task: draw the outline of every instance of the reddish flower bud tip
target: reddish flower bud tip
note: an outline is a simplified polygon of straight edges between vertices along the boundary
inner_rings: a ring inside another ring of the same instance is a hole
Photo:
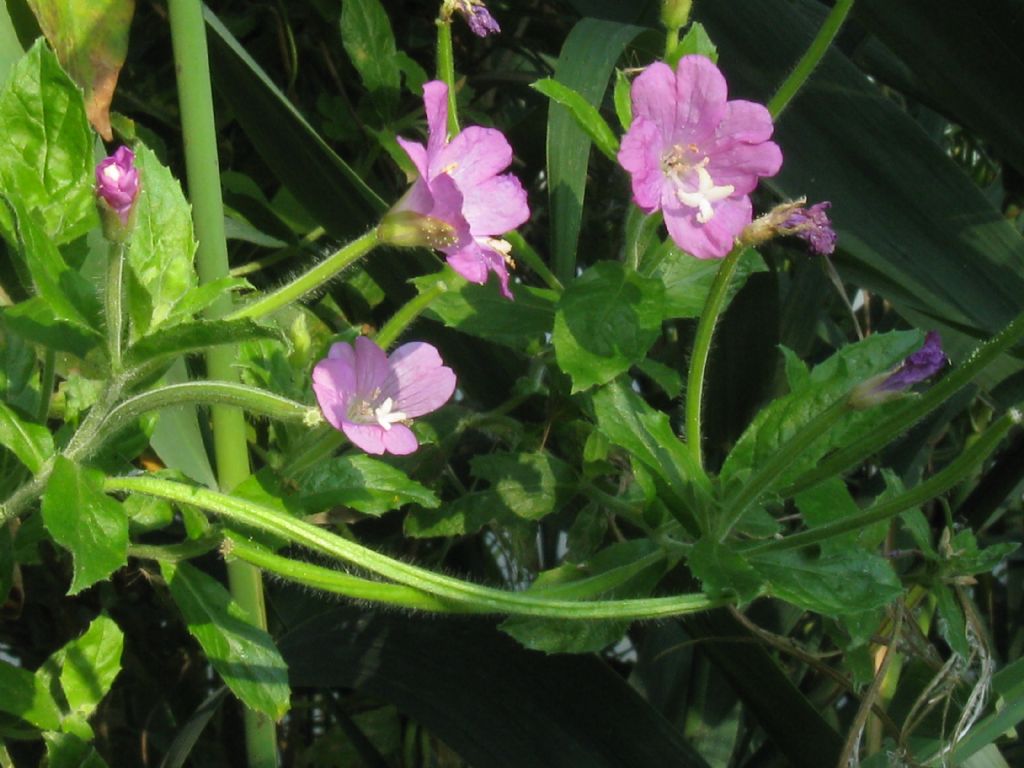
[[[139,174],[134,165],[134,154],[127,146],[121,146],[109,157],[100,162],[96,167],[97,195],[103,202],[121,218],[122,222],[126,222],[139,193],[140,187]]]

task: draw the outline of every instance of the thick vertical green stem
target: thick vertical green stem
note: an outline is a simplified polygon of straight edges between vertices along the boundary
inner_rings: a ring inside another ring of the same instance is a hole
[[[105,295],[105,317],[107,330],[108,350],[112,370],[116,374],[120,372],[124,338],[123,292],[124,250],[123,244],[110,242],[109,246]]]
[[[745,246],[737,245],[724,259],[716,275],[698,324],[688,375],[686,398],[686,439],[693,459],[699,466],[703,466],[701,422],[701,409],[706,370],[714,330],[725,302],[730,282]]]
[[[454,58],[452,40],[451,19],[437,19],[438,30],[437,49],[437,77],[448,86],[448,128],[449,134],[453,135],[459,132],[459,126],[455,88]]]
[[[209,64],[201,0],[168,0],[171,30],[178,85],[188,182],[198,243],[197,262],[200,280],[207,282],[229,275]],[[221,405],[212,407],[214,445],[219,483],[222,489],[231,490],[250,474],[244,416],[239,408]],[[248,564],[237,561],[228,565],[229,584],[233,597],[259,626],[266,628],[266,620],[260,571]],[[275,724],[265,715],[247,709],[244,713],[247,752],[250,766],[269,768],[278,764]],[[237,381],[234,350],[230,347],[216,347],[206,354],[208,378],[226,381]],[[229,313],[232,306],[232,296],[226,291],[210,309],[209,316],[221,317]]]
[[[854,0],[838,0],[833,7],[819,31],[808,49],[798,62],[793,71],[780,86],[767,106],[773,118],[777,118],[805,83],[826,53],[852,8]]]

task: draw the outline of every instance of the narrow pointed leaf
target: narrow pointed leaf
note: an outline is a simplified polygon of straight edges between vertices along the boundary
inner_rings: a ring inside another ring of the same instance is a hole
[[[54,452],[52,435],[46,427],[25,421],[0,400],[0,443],[9,450],[35,475],[43,464]]]

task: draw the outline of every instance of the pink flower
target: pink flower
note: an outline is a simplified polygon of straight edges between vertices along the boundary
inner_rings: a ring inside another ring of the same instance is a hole
[[[140,187],[138,170],[134,166],[134,154],[127,146],[121,146],[109,157],[100,162],[96,167],[97,197],[119,216],[122,224],[126,224],[139,193]]]
[[[328,357],[318,362],[313,371],[313,388],[326,421],[343,432],[356,445],[371,454],[391,453],[398,455],[410,454],[418,448],[417,438],[406,424],[412,419],[438,409],[450,398],[455,389],[456,379],[452,370],[444,365],[436,348],[427,343],[415,342],[402,345],[389,356],[373,341],[365,337],[358,337],[353,345],[338,342],[330,348]]]
[[[722,258],[732,249],[735,239],[752,220],[752,207],[748,194],[756,187],[759,178],[777,174],[783,160],[779,147],[769,140],[774,128],[766,107],[749,101],[727,99],[727,85],[719,69],[707,57],[692,55],[681,58],[674,72],[661,61],[651,65],[633,81],[631,95],[634,119],[621,144],[618,161],[631,175],[634,200],[647,213],[662,209],[669,234],[680,248],[698,258]]]
[[[447,137],[447,86],[438,80],[424,84],[424,98],[428,127],[427,145],[398,138],[398,142],[413,162],[419,174],[412,187],[393,209],[395,214],[410,211],[439,220],[451,226],[453,231],[449,242],[439,247],[455,271],[471,282],[482,284],[486,282],[489,271],[498,274],[503,295],[510,298],[506,260],[509,244],[497,238],[523,224],[530,217],[525,190],[514,175],[501,173],[512,163],[512,149],[501,131],[475,126],[468,127],[448,142]]]

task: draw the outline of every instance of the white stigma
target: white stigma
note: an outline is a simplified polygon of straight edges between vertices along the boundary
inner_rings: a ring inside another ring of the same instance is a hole
[[[409,417],[404,413],[400,411],[391,411],[394,404],[392,398],[388,397],[382,402],[380,406],[374,409],[374,414],[378,423],[385,431],[389,431],[393,424],[406,420]]]
[[[676,188],[676,196],[683,205],[699,209],[696,218],[699,223],[704,224],[711,220],[714,214],[712,204],[725,199],[732,195],[735,190],[734,185],[716,185],[706,168],[707,158],[694,168],[698,178],[698,187],[696,191],[688,192],[680,188]]]

